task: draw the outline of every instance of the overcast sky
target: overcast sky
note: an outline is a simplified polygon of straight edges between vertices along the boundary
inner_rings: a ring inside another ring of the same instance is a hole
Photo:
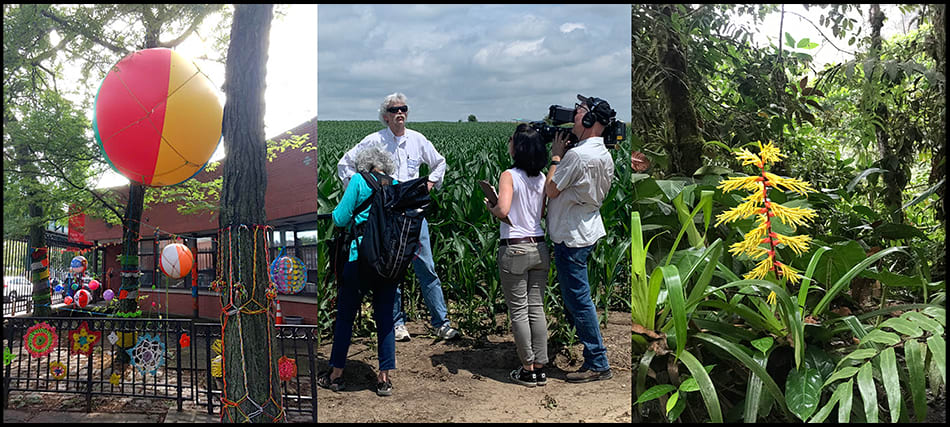
[[[409,121],[464,121],[472,113],[481,121],[534,120],[544,118],[551,103],[573,108],[577,93],[606,99],[624,122],[630,118],[630,5],[321,5],[318,13],[319,99],[321,120],[377,120],[379,104],[385,96],[394,92],[404,92],[410,106]]]

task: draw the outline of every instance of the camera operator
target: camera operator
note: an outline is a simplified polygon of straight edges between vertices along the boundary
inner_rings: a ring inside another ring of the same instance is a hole
[[[555,138],[551,150],[551,163],[546,177],[545,192],[548,198],[547,228],[554,245],[554,257],[559,282],[568,320],[576,329],[577,335],[583,346],[584,363],[578,371],[566,374],[567,382],[580,383],[613,378],[599,326],[596,308],[591,298],[587,267],[588,259],[597,241],[607,234],[599,210],[610,188],[614,170],[614,163],[601,135],[617,114],[604,99],[576,95],[581,102],[575,105],[572,132],[579,141],[567,151],[568,133],[560,131]]]

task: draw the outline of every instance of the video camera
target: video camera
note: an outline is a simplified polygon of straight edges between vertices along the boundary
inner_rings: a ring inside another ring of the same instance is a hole
[[[575,110],[564,107],[560,105],[551,105],[546,119],[550,124],[545,121],[533,121],[528,124],[538,132],[542,140],[546,143],[552,142],[559,132],[567,132],[568,138],[567,149],[571,148],[578,142],[578,138],[572,131],[572,127],[560,127],[560,125],[574,122]],[[617,145],[625,140],[626,136],[626,123],[611,117],[609,122],[606,126],[602,135],[606,148],[611,149],[615,149]]]

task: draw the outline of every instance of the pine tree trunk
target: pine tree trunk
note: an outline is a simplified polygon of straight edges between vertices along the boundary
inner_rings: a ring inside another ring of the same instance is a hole
[[[658,58],[664,69],[663,91],[668,101],[668,120],[673,127],[673,140],[667,143],[666,149],[669,156],[671,173],[692,176],[702,165],[703,140],[700,134],[695,111],[690,100],[687,80],[686,57],[678,34],[670,27],[658,26]],[[672,12],[670,7],[664,7],[663,13],[669,17]]]
[[[284,420],[282,397],[279,382],[275,341],[276,331],[270,309],[270,300],[266,294],[270,281],[267,275],[265,225],[266,156],[263,120],[264,112],[263,96],[265,85],[268,38],[273,5],[236,4],[234,11],[226,66],[225,89],[227,100],[224,110],[223,133],[227,157],[223,163],[223,184],[220,203],[219,240],[224,267],[220,274],[226,282],[222,294],[222,316],[224,385],[222,420],[228,422],[270,422]]]

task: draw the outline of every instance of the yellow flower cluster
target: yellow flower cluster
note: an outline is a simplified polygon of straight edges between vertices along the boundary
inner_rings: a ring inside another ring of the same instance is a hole
[[[806,208],[786,207],[769,200],[768,196],[769,188],[778,189],[779,187],[803,195],[815,191],[809,183],[795,178],[785,178],[766,171],[767,165],[780,161],[787,156],[770,142],[764,145],[758,142],[759,153],[755,154],[744,148],[736,152],[736,158],[744,165],[754,165],[760,169],[760,175],[728,178],[717,187],[725,192],[740,190],[751,192],[740,205],[718,215],[716,225],[741,220],[754,215],[758,216],[757,225],[745,235],[743,240],[731,245],[729,251],[735,255],[746,254],[751,258],[759,261],[755,268],[743,276],[748,279],[762,279],[771,271],[776,271],[778,275],[794,283],[800,280],[799,272],[790,266],[775,260],[775,250],[778,245],[785,245],[799,255],[807,252],[811,237],[806,235],[788,236],[772,231],[772,219],[777,218],[785,224],[793,227],[805,225],[817,216],[814,210]],[[769,302],[774,304],[774,295],[769,295]]]

